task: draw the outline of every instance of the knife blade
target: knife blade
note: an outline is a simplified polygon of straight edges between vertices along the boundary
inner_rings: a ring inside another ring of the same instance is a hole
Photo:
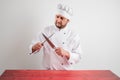
[[[51,34],[48,38],[48,39],[51,38],[54,34],[55,33]],[[46,42],[46,38],[42,43],[42,45]]]
[[[52,48],[55,49],[56,48],[54,44],[49,40],[49,37],[48,39],[46,35],[42,33],[43,36]]]

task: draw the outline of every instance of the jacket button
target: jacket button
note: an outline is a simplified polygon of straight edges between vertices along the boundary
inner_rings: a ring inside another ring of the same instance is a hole
[[[63,65],[63,63],[60,64]]]

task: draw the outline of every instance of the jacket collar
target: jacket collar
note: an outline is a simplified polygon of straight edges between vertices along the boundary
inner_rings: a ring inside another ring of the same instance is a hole
[[[55,24],[54,26],[55,30],[57,31],[61,31],[65,32],[68,31],[69,27],[68,24],[65,28],[61,29],[57,28]]]

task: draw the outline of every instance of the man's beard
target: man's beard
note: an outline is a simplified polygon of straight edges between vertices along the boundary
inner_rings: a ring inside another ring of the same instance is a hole
[[[56,27],[60,29],[67,27],[65,26],[67,25],[63,25],[60,23],[55,22]],[[58,24],[60,25],[57,25]]]

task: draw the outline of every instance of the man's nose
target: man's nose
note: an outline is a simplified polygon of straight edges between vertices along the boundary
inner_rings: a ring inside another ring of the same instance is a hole
[[[58,20],[56,21],[61,22],[61,19],[59,18],[56,19]]]

